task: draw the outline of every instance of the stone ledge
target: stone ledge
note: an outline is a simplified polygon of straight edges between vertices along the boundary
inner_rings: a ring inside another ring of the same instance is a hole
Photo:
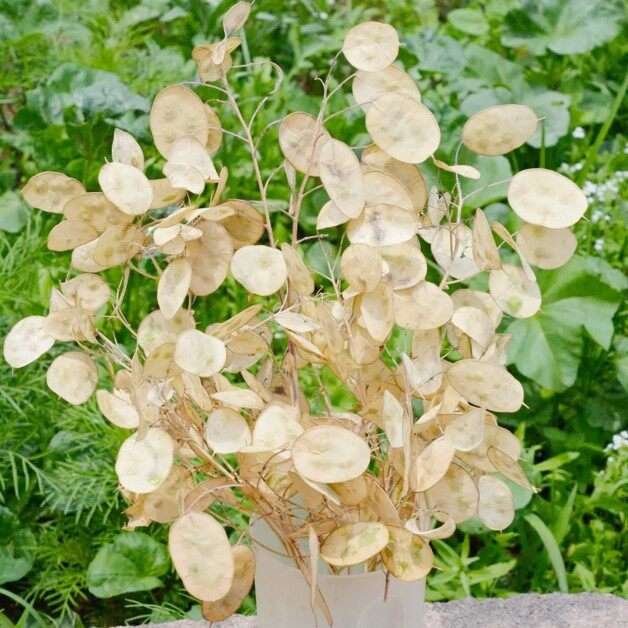
[[[605,594],[579,593],[581,594],[534,594],[518,595],[505,599],[467,599],[444,603],[426,604],[425,628],[621,628],[628,625],[628,601],[616,596]],[[258,628],[254,617],[236,616],[224,622],[210,624],[212,628]],[[209,623],[189,620],[154,625],[160,628],[208,628]]]

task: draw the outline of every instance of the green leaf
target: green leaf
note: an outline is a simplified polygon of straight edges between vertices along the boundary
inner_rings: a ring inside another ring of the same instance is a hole
[[[478,36],[486,34],[489,29],[488,23],[482,12],[476,9],[466,9],[462,8],[451,11],[447,16],[448,21],[458,30],[466,34]]]
[[[408,39],[409,48],[416,56],[421,70],[436,72],[453,75],[461,74],[465,64],[464,48],[459,42],[452,38],[442,35],[437,35],[434,31],[426,30]]]
[[[494,51],[471,42],[464,50],[464,55],[466,62],[464,70],[465,76],[472,77],[482,81],[485,86],[491,88],[500,87],[507,88],[511,91],[517,90],[526,91],[525,73],[522,66],[502,56]],[[476,87],[473,92],[477,91]]]
[[[145,112],[149,111],[149,101],[129,89],[115,74],[100,70],[96,70],[71,63],[63,63],[53,72],[42,87],[29,91],[26,95],[28,107],[37,111],[50,123],[63,124],[63,112],[69,108],[75,108],[81,117],[86,119],[91,115],[98,113],[117,116],[122,115],[131,110]]]
[[[535,513],[528,513],[524,518],[533,528],[539,536],[548,554],[551,563],[557,578],[560,591],[564,593],[568,593],[567,577],[564,562],[557,542],[553,534],[543,521]]]
[[[28,529],[20,527],[20,522],[17,516],[10,510],[4,506],[0,506],[0,584],[17,581],[24,577],[33,567],[33,559],[29,548],[33,542],[32,535]]]
[[[517,560],[512,560],[507,562],[496,563],[474,570],[467,574],[470,584],[477,584],[483,582],[492,581],[502,577],[511,571],[515,567]]]
[[[523,48],[535,55],[543,55],[547,48],[558,54],[564,55],[584,53],[611,40],[619,34],[624,15],[620,0],[527,0],[521,9],[513,10],[507,14],[504,23],[505,28],[501,40],[503,45],[518,48]]]
[[[528,106],[534,110],[537,115],[541,120],[536,131],[527,143],[535,148],[540,148],[542,127],[544,128],[545,146],[554,146],[560,138],[566,135],[569,129],[570,119],[569,108],[571,100],[570,96],[556,91],[536,90],[529,89],[515,96],[514,101]]]
[[[551,471],[559,468],[575,460],[580,457],[580,452],[564,452],[534,465],[534,469],[538,472]]]
[[[146,534],[138,532],[125,532],[117,536],[114,541],[101,547],[89,566],[87,572],[87,585],[90,592],[98,598],[107,598],[126,593],[150,590],[163,585],[159,577],[166,575],[169,568],[169,561],[167,551],[164,545],[156,541]]]
[[[552,271],[538,273],[538,280],[543,296],[543,304],[539,313],[530,318],[514,320],[506,330],[513,335],[509,348],[509,363],[515,364],[519,371],[542,386],[551,390],[561,391],[572,385],[575,381],[582,354],[584,330],[603,348],[609,349],[613,333],[613,317],[621,301],[620,289],[625,284],[610,266],[601,260],[576,256],[565,267]]]
[[[569,530],[574,506],[577,493],[577,484],[574,485],[565,503],[560,510],[555,520],[552,524],[552,531],[558,543],[562,542],[566,536]]]
[[[463,195],[471,195],[465,202],[466,207],[481,207],[506,197],[508,181],[513,174],[508,159],[502,156],[489,157],[485,156],[474,156],[464,161],[480,170],[481,176],[479,180],[462,179],[462,185]]]
[[[624,390],[628,392],[628,337],[622,336],[615,339],[615,348],[616,352],[614,362],[617,372],[617,377]]]
[[[0,196],[0,230],[12,233],[17,233],[25,226],[30,212],[29,207],[25,204],[20,195],[12,191],[8,191]]]
[[[337,277],[339,272],[338,253],[337,248],[331,243],[324,241],[317,241],[307,248],[305,255],[305,264],[314,272],[325,277]]]

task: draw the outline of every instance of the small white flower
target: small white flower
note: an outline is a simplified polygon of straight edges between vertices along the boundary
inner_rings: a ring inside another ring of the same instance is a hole
[[[608,444],[605,449],[607,451],[617,451],[623,447],[628,446],[628,431],[624,429],[623,431],[613,436],[611,443]]]
[[[594,250],[599,254],[603,252],[604,248],[604,239],[602,238],[597,238],[594,244]]]
[[[575,139],[582,139],[586,136],[585,130],[581,127],[579,126],[574,129],[572,133],[572,137]]]

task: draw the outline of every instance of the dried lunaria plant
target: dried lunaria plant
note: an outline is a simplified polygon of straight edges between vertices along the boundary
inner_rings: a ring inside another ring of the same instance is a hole
[[[128,506],[129,528],[156,522],[170,524],[169,548],[174,565],[189,593],[203,601],[206,618],[217,621],[236,611],[252,582],[255,558],[245,544],[230,545],[223,505],[266,520],[313,588],[318,556],[336,573],[359,563],[405,580],[423,579],[432,567],[431,541],[451,536],[459,523],[477,516],[488,529],[503,530],[514,520],[513,496],[506,480],[531,489],[519,462],[521,443],[497,422],[495,412],[516,412],[523,404],[523,386],[504,368],[508,336],[498,332],[502,316],[532,317],[542,305],[533,267],[554,269],[568,261],[577,246],[570,228],[586,212],[586,197],[568,178],[541,167],[520,171],[509,182],[508,201],[521,223],[515,235],[478,209],[466,220],[460,178],[482,179],[473,166],[435,160],[441,130],[412,79],[395,62],[399,46],[396,30],[385,23],[363,22],[346,33],[342,53],[353,69],[353,94],[374,144],[358,151],[326,131],[331,77],[327,77],[319,115],[291,112],[277,125],[293,227],[291,243],[275,241],[263,172],[279,170],[260,166],[251,124],[245,121],[228,77],[250,5],[239,1],[223,18],[225,38],[193,49],[201,81],[217,88],[243,127],[231,133],[247,144],[261,198],[248,200],[224,198],[229,168],[213,164],[224,135],[218,114],[186,85],[167,86],[155,98],[149,119],[155,146],[164,159],[164,179],[148,180],[141,147],[128,132],[115,130],[111,159],[99,172],[100,191],[86,191],[80,182],[58,172],[43,172],[30,179],[22,193],[31,206],[63,216],[47,238],[50,250],[71,252],[75,276],[52,291],[48,316],[29,316],[13,326],[4,343],[5,360],[16,369],[31,363],[58,342],[76,342],[79,348],[59,355],[48,368],[47,386],[70,404],[84,404],[94,393],[102,414],[114,425],[133,431],[117,453],[116,472]],[[462,144],[478,155],[502,155],[524,144],[537,129],[537,115],[527,106],[512,104],[491,107],[471,116],[462,129]],[[319,231],[346,225],[339,279],[330,274],[327,292],[316,284],[301,255],[297,226],[302,202],[319,180],[329,197],[316,219]],[[251,294],[264,297],[224,322],[197,330],[193,311],[230,276]],[[356,399],[353,413],[334,408],[322,383],[318,394],[327,411],[313,415],[298,378],[302,368],[330,370]],[[133,330],[122,312],[130,272],[156,281],[157,308]],[[125,269],[109,315],[124,324],[137,342],[131,355],[97,329],[113,293],[98,273],[117,265]],[[430,158],[436,167],[456,175],[454,190],[428,190],[418,165]],[[395,365],[381,356],[395,326],[412,333],[411,349]],[[488,292],[460,286],[478,273],[488,273]],[[288,340],[284,355],[273,355],[270,343],[274,333]],[[428,279],[427,249],[440,273],[435,281]],[[212,185],[211,201],[200,207],[196,198]],[[97,387],[105,372],[112,376],[112,390]],[[510,248],[509,261],[503,263],[500,248]],[[159,276],[141,271],[153,263]]]

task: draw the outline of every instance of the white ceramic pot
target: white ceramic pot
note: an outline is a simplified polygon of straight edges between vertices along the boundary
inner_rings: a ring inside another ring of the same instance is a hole
[[[425,580],[405,583],[389,576],[387,591],[385,573],[380,571],[357,573],[349,575],[332,575],[326,569],[324,563],[320,560],[318,580],[320,591],[331,612],[334,628],[423,628]],[[253,524],[251,531],[256,558],[255,586],[257,605],[257,625],[261,628],[324,628],[328,625],[324,615],[319,609],[312,609],[310,588],[301,573],[287,556],[279,540],[264,521],[260,520]]]

